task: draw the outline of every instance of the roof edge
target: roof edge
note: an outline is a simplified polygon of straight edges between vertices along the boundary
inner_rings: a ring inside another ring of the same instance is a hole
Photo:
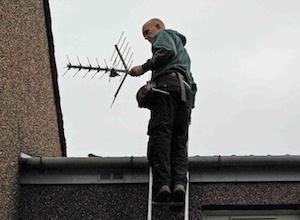
[[[20,158],[20,169],[55,169],[57,168],[62,169],[79,168],[83,169],[88,168],[131,168],[148,168],[149,166],[148,161],[146,157],[136,157],[130,156],[132,157],[40,157],[24,158]],[[279,156],[222,156],[197,156],[189,157],[189,165],[190,169],[205,168],[239,167],[251,167],[262,166],[269,167],[267,166],[276,167],[288,166],[295,167],[300,166],[300,155],[296,155],[292,156],[291,155]]]

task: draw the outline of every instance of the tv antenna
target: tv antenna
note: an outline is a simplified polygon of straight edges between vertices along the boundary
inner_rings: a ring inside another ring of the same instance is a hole
[[[78,70],[73,75],[73,77],[77,76],[79,72],[84,70],[87,71],[82,78],[85,78],[91,72],[95,72],[90,79],[94,79],[99,72],[105,72],[98,78],[101,79],[107,73],[109,73],[109,78],[113,78],[121,75],[121,82],[114,95],[113,100],[110,107],[111,109],[121,88],[129,72],[129,70],[133,62],[133,52],[131,52],[131,48],[129,45],[129,43],[124,35],[123,31],[118,41],[114,46],[115,48],[113,53],[109,61],[112,62],[112,67],[108,67],[106,60],[104,58],[105,67],[101,67],[96,57],[96,61],[97,65],[93,66],[90,62],[90,60],[87,56],[88,65],[83,65],[80,61],[78,56],[77,58],[78,64],[72,64],[67,56],[68,63],[66,67],[67,69],[63,75],[64,77],[70,69],[74,69]]]

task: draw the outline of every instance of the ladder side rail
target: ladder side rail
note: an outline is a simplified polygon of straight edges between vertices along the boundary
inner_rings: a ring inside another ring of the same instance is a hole
[[[186,188],[185,203],[185,207],[184,216],[184,220],[189,220],[189,193],[190,189],[189,176],[189,170],[187,173],[187,184]]]
[[[149,183],[148,198],[148,211],[147,220],[151,220],[152,218],[152,188],[153,182],[152,169],[150,165],[149,170]]]

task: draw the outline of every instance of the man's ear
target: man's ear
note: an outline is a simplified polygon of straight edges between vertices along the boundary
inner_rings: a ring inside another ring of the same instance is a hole
[[[162,29],[164,27],[160,24],[158,23],[154,26],[158,29]]]

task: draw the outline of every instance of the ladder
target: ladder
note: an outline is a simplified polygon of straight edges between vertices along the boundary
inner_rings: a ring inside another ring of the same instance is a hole
[[[153,194],[152,193],[153,179],[153,175],[151,166],[150,165],[149,172],[149,184],[148,201],[148,211],[147,220],[152,220],[152,216],[153,204],[154,206],[152,199]],[[185,197],[184,217],[184,220],[188,220],[189,218],[189,172],[187,172],[187,183]],[[167,203],[166,202],[165,206],[169,206],[171,204]],[[160,205],[163,206],[164,206],[164,204]]]

